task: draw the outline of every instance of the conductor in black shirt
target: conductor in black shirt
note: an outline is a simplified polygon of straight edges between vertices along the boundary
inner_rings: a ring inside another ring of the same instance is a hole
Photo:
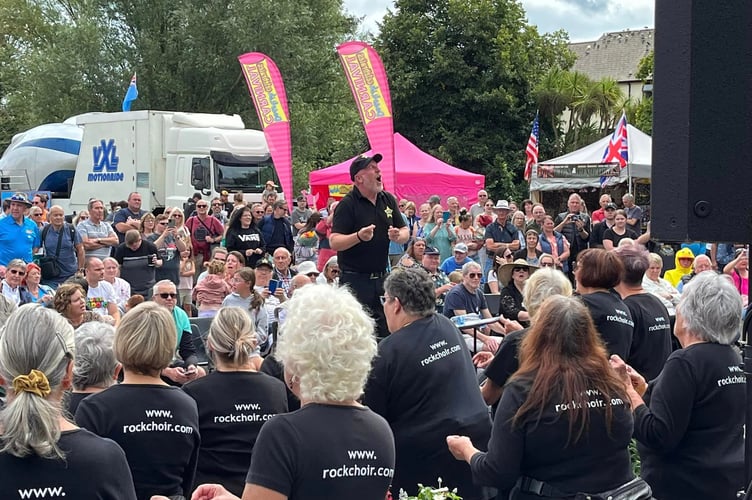
[[[388,334],[382,306],[378,298],[383,294],[383,283],[386,276],[388,257],[388,249],[390,240],[403,245],[409,238],[409,231],[394,196],[383,189],[380,170],[378,165],[383,155],[376,154],[372,156],[361,156],[355,159],[350,166],[350,177],[354,184],[352,191],[346,195],[338,205],[334,214],[332,231],[329,238],[331,248],[337,251],[340,270],[340,284],[348,285],[360,303],[367,308],[377,322],[377,335],[382,338]]]

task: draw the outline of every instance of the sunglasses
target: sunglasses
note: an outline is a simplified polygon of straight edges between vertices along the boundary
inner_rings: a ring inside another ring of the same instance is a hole
[[[174,219],[178,219],[184,217],[181,215],[175,214],[177,215],[173,215],[172,218]]]
[[[541,263],[540,266],[543,267],[555,267],[555,264],[553,263]]]
[[[165,226],[169,223],[165,222],[159,222],[161,223],[157,223],[162,226]]]
[[[26,272],[21,270],[12,269],[8,271],[9,273],[14,275],[25,276],[26,274]]]
[[[482,277],[482,273],[468,273],[468,277],[469,277],[472,279],[480,278]]]
[[[522,271],[527,272],[528,272],[528,268],[524,267],[515,267],[511,270],[514,272]]]
[[[36,214],[32,214],[32,217],[42,217],[43,214],[39,213],[34,213]]]
[[[208,205],[206,204],[199,204],[201,205],[196,205],[197,208],[208,208]]]
[[[212,203],[212,206],[219,206],[222,204],[218,203]]]
[[[333,269],[329,271],[331,274],[340,274],[340,271],[335,269]]]
[[[169,299],[167,298],[176,299],[178,295],[177,293],[176,293],[159,293],[158,295],[163,299]]]
[[[405,205],[403,204],[399,204],[399,208],[405,208]]]
[[[253,211],[254,214],[263,214],[264,212],[260,210],[256,210],[258,211]]]
[[[316,273],[312,272],[305,275],[310,278],[311,277],[318,277],[319,275],[319,273]]]

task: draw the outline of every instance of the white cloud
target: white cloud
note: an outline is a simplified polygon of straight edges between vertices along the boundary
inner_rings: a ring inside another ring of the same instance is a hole
[[[654,0],[631,0],[627,2],[615,2],[608,0],[520,0],[526,12],[529,23],[536,25],[541,33],[545,33],[565,29],[569,34],[570,40],[575,41],[595,40],[605,32],[620,31],[626,29],[640,29],[644,27],[654,27]],[[344,0],[344,5],[348,12],[358,17],[363,17],[362,28],[375,34],[379,33],[377,23],[382,19],[388,8],[394,9],[394,0]]]

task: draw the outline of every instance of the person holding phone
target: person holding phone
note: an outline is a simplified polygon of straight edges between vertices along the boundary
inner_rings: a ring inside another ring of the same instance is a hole
[[[179,286],[180,278],[180,253],[188,247],[179,236],[177,238],[176,219],[172,216],[168,216],[164,214],[160,214],[156,219],[154,232],[145,238],[152,242],[157,248],[159,256],[163,259],[163,265],[155,270],[155,280],[160,281],[164,279],[168,279]]]
[[[433,208],[429,221],[425,228],[426,242],[429,246],[432,246],[440,251],[440,260],[443,262],[452,256],[452,250],[453,244],[457,237],[452,225],[448,222],[449,212],[445,212],[442,206],[437,204]]]
[[[139,230],[133,229],[126,232],[125,241],[117,247],[114,256],[121,267],[121,277],[131,284],[132,294],[142,295],[146,301],[151,298],[152,292],[151,288],[156,281],[155,268],[162,266],[163,260],[159,258],[157,247],[151,241],[143,241]]]

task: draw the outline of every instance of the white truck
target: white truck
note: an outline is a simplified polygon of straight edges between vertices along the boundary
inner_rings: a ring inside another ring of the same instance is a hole
[[[242,192],[246,201],[261,201],[261,194],[268,179],[280,184],[262,131],[246,129],[239,115],[208,114],[145,110],[141,111],[106,113],[88,113],[70,118],[61,124],[46,124],[16,135],[0,160],[0,190],[5,191],[48,191],[52,193],[53,203],[62,205],[68,214],[84,209],[92,197],[106,202],[124,200],[131,191],[142,194],[142,209],[153,210],[169,206],[181,206],[197,191],[208,201],[224,190],[231,193]]]

